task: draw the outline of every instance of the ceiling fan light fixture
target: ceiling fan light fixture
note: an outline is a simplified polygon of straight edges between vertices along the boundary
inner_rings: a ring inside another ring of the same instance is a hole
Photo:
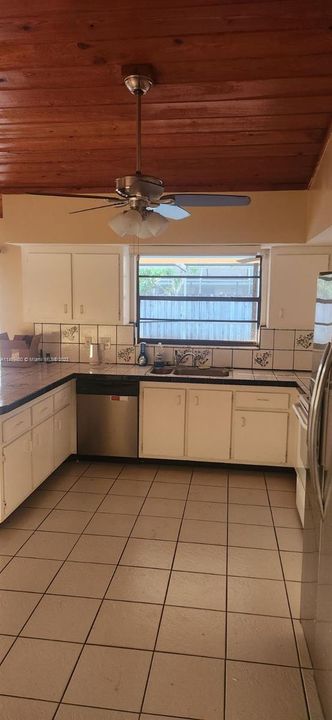
[[[167,218],[163,217],[160,213],[153,211],[148,211],[145,219],[143,222],[143,224],[147,225],[151,233],[155,238],[165,231],[167,227],[169,222]]]
[[[110,220],[108,224],[114,232],[122,237],[126,235],[138,235],[141,226],[143,221],[140,212],[134,209],[132,209],[120,213]]]

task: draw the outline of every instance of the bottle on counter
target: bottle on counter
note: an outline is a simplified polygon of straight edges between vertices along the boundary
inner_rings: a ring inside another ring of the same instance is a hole
[[[145,342],[141,342],[140,345],[140,352],[137,360],[137,364],[140,366],[146,366],[148,363],[148,359],[147,355],[146,344]]]
[[[154,365],[156,367],[163,367],[165,364],[164,353],[163,346],[161,342],[159,342],[157,346]]]

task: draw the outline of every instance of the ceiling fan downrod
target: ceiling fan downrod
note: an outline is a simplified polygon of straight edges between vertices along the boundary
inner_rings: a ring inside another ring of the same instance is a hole
[[[150,90],[153,85],[153,82],[151,77],[145,75],[133,74],[124,78],[124,83],[131,94],[135,95],[136,99],[136,175],[141,175],[141,102],[142,97]]]

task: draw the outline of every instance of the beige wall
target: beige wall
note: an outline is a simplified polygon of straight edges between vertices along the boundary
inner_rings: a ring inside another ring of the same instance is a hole
[[[21,255],[20,248],[11,246],[7,246],[1,249],[0,258],[0,327],[1,331],[6,331],[11,338],[15,333],[20,333],[24,331],[30,331],[31,327],[23,323],[22,288]]]
[[[172,223],[160,239],[161,244],[245,244],[304,243],[306,235],[305,221],[306,191],[301,191],[252,193],[252,202],[250,206],[242,208],[193,208],[191,218]],[[29,196],[30,195],[4,195],[4,217],[0,225],[0,243],[119,243],[119,239],[107,225],[108,218],[119,211],[110,208],[71,216],[70,211],[94,205],[91,201]]]
[[[328,244],[332,245],[332,135],[331,135],[314,176],[308,194],[307,242],[317,244]]]

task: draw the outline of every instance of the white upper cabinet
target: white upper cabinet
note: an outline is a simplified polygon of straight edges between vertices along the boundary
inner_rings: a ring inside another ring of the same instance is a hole
[[[114,324],[121,321],[120,286],[120,254],[85,254],[73,254],[73,317],[83,323],[88,322],[94,322]]]
[[[112,324],[121,323],[126,324],[129,320],[129,254],[127,248],[116,248],[101,250],[99,245],[94,252],[92,248],[76,248],[65,246],[66,252],[56,251],[44,251],[34,246],[24,250],[23,278],[24,292],[24,319],[29,322],[64,322]]]
[[[328,270],[329,264],[329,256],[322,254],[284,254],[272,252],[270,260],[270,273],[267,315],[267,326],[276,329],[311,329],[314,324],[314,318],[317,278],[319,273]]]
[[[23,268],[24,292],[24,316],[26,321],[63,321],[70,320],[72,316],[71,264],[71,253],[58,253],[30,252],[25,255]]]

